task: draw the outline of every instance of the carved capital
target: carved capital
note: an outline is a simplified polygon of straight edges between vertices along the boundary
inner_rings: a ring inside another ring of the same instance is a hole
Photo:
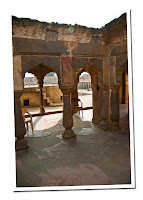
[[[40,88],[43,88],[43,77],[41,78],[38,77],[37,80],[38,78],[38,83]]]
[[[73,88],[63,88],[62,86],[61,90],[64,96],[65,95],[70,95],[71,91],[72,93]]]
[[[120,85],[116,84],[118,85],[112,84],[114,85],[110,85],[110,90],[111,88],[112,92],[118,92],[118,91],[120,87]]]

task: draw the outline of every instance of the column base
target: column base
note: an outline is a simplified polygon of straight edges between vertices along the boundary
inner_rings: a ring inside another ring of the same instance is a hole
[[[120,125],[119,127],[119,122],[115,122],[111,121],[110,124],[110,130],[112,131],[116,131],[121,130]]]
[[[68,139],[76,137],[76,136],[73,130],[71,129],[65,129],[64,133],[61,135],[66,139]]]
[[[16,142],[15,147],[16,145],[16,151],[19,151],[29,149],[29,147],[27,143],[27,140],[24,138],[20,139],[17,139]]]
[[[92,119],[92,123],[98,125],[100,124],[101,120],[101,119],[95,117]]]
[[[100,126],[99,126],[102,130],[107,131],[109,128],[109,122],[107,120],[103,120],[100,122]]]
[[[45,113],[45,109],[44,108],[40,108],[40,113]]]

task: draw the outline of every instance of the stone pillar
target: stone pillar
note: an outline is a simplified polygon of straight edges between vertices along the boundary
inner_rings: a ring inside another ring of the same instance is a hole
[[[75,137],[76,137],[76,136],[73,131],[72,129],[73,125],[73,120],[71,106],[70,97],[71,89],[62,89],[63,95],[63,100],[64,104],[63,109],[63,125],[65,129],[64,134],[63,132],[63,136],[65,139],[69,139]]]
[[[100,124],[101,120],[101,88],[99,87],[98,82],[97,75],[92,75],[91,80],[93,95],[93,117],[92,122],[95,124]]]
[[[110,120],[110,129],[114,131],[119,130],[120,130],[119,121],[119,86],[117,85],[112,85],[111,88],[111,92],[110,103],[111,107]]]
[[[14,104],[15,120],[15,127],[16,143],[16,151],[24,150],[29,148],[28,144],[27,146],[27,141],[24,136],[26,133],[25,125],[24,122],[21,109],[21,105],[20,98],[22,94],[22,91],[20,90],[18,91],[14,91]]]
[[[126,84],[125,73],[123,73],[122,76],[122,104],[125,104],[126,98]]]
[[[43,105],[43,91],[42,93],[43,85],[43,79],[41,79],[37,82],[39,82],[40,94],[40,111],[41,113],[45,113],[45,111]]]
[[[109,129],[109,87],[108,85],[104,85],[102,88],[102,92],[101,103],[101,117],[102,121],[100,123],[100,128],[104,130],[105,131]]]

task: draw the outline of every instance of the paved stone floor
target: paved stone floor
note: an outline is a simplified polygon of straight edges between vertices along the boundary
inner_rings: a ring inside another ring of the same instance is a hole
[[[120,124],[122,128],[120,131],[116,132],[104,131],[100,130],[98,126],[96,126],[91,123],[92,117],[92,110],[83,111],[83,120],[80,116],[74,115],[74,125],[73,129],[77,137],[66,141],[62,139],[62,134],[64,130],[62,126],[62,114],[47,115],[47,116],[33,118],[34,128],[34,132],[31,131],[31,127],[30,126],[26,136],[30,149],[25,151],[16,153],[16,177],[17,187],[38,186],[62,186],[95,185],[130,184],[130,159],[129,136],[127,112],[127,105],[120,105]]]

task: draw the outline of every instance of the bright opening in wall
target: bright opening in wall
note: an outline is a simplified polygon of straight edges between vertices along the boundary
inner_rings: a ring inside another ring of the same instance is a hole
[[[50,128],[50,130],[59,123],[63,123],[61,121],[63,106],[63,95],[59,87],[58,82],[58,77],[56,73],[52,72],[45,74],[44,79],[40,79],[43,81],[42,94],[42,105],[44,109],[44,113],[42,117],[40,114],[41,112],[40,108],[41,104],[41,100],[40,85],[38,79],[33,74],[29,73],[25,73],[24,80],[23,79],[24,86],[23,95],[22,93],[21,100],[21,107],[26,109],[31,115],[32,113],[32,118],[34,130],[33,134],[30,126],[29,129],[26,134],[26,137],[36,137],[47,136],[51,134],[49,131]],[[47,116],[45,113],[48,113],[46,112],[50,113]]]
[[[83,103],[84,107],[92,106],[92,90],[91,81],[91,77],[89,73],[87,73],[83,72],[79,77],[78,90],[78,96]]]
[[[78,89],[78,99],[80,100],[79,104],[81,104],[83,108],[90,107],[94,106],[93,105],[93,97],[91,81],[91,77],[89,73],[85,72],[84,72],[79,76]],[[87,109],[89,110],[83,110],[83,119],[90,121],[92,121],[93,114],[93,110],[91,109]]]
[[[39,86],[38,85],[38,81],[35,75],[31,73],[26,72],[24,78],[24,88],[27,87]]]
[[[44,86],[49,85],[54,85],[52,86],[58,85],[58,77],[56,73],[52,72],[48,73],[44,76],[43,83]]]

